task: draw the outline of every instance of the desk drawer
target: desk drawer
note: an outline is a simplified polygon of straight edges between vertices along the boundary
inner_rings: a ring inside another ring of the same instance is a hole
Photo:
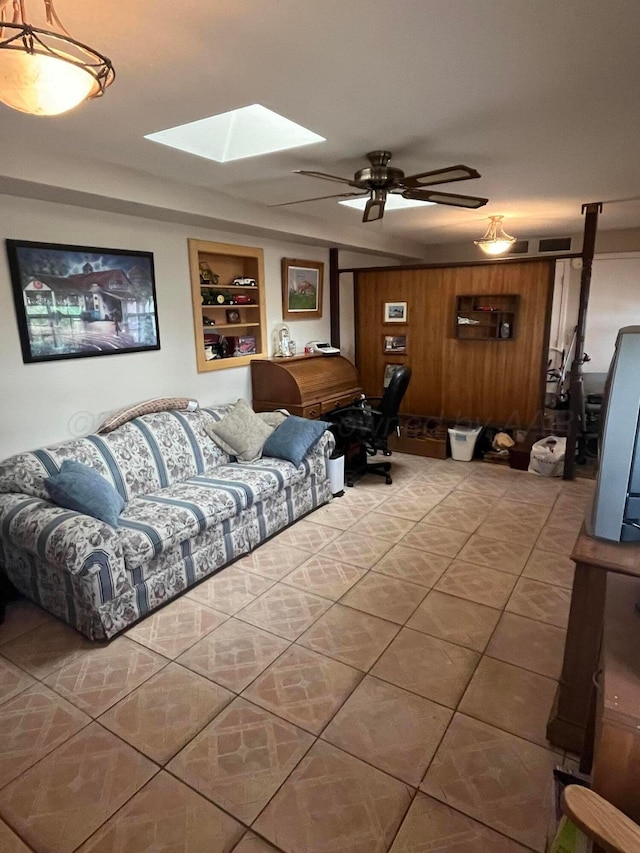
[[[351,393],[322,402],[322,413],[325,414],[333,411],[336,409],[348,406],[359,398]]]

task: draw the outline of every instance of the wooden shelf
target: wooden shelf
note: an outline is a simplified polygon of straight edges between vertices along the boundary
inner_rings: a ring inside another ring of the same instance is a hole
[[[474,294],[472,295],[461,295],[456,298],[455,329],[454,333],[455,337],[461,340],[482,341],[497,341],[502,342],[515,339],[520,295],[502,294],[494,295]],[[462,318],[475,320],[471,323],[462,323],[458,321]],[[481,316],[483,320],[476,322]]]
[[[197,368],[199,373],[247,365],[255,358],[266,356],[267,345],[264,276],[264,256],[261,248],[188,239]],[[204,346],[213,346],[219,338],[225,337],[232,352],[238,342],[234,338],[245,337],[250,329],[250,336],[255,338],[255,354],[207,359]],[[202,289],[250,294],[255,303],[245,305],[228,303],[202,305]],[[257,282],[257,286],[216,284],[200,281],[200,265],[204,261],[211,271],[219,276],[219,281],[231,281],[239,277],[252,278]],[[236,310],[240,316],[240,321],[236,323],[223,322],[210,325],[203,324],[203,317],[225,320],[225,311]]]

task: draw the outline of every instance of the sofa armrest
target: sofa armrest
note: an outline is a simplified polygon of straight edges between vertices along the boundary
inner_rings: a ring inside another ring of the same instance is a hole
[[[120,576],[126,581],[121,543],[116,530],[98,519],[76,512],[63,509],[47,501],[22,494],[5,493],[0,495],[0,535],[4,541],[74,575],[86,577],[97,573],[106,568],[114,578]]]

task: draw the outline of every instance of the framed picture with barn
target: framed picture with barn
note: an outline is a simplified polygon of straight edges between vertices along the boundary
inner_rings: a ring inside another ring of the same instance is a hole
[[[15,307],[24,363],[156,350],[160,348],[155,286],[153,253],[11,240],[6,241]]]
[[[322,292],[324,264],[320,262],[282,258],[282,292],[283,320],[300,319],[322,318]]]

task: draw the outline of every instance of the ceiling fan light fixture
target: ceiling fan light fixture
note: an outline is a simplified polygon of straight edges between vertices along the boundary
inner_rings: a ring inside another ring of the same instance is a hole
[[[485,234],[480,240],[474,241],[475,245],[479,246],[486,254],[494,256],[506,252],[516,241],[516,237],[509,235],[503,230],[502,221],[505,218],[501,215],[489,216],[490,223]]]
[[[13,19],[6,21],[3,7],[0,19],[0,101],[13,109],[33,115],[52,116],[67,112],[86,100],[101,96],[115,78],[115,72],[109,59],[96,51],[72,38],[62,25],[51,0],[43,0],[47,25],[56,28],[49,30],[36,27],[26,21],[26,0],[16,0],[13,4]],[[0,8],[8,5],[0,2]]]

